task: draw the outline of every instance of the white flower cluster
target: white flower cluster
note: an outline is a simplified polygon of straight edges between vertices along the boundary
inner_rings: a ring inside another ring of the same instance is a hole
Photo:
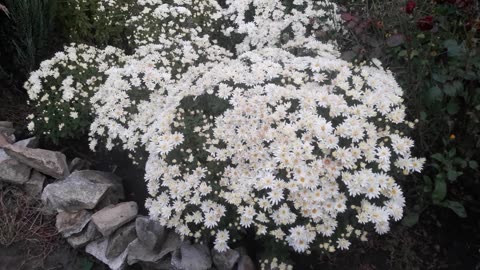
[[[96,138],[91,140],[91,147],[94,148],[97,144],[99,139],[106,139],[105,145],[109,150],[115,145],[123,146],[127,150],[133,151],[137,146],[145,144],[146,140],[141,140],[142,135],[145,134],[145,130],[156,117],[156,107],[162,107],[166,95],[170,90],[167,86],[179,79],[188,68],[205,62],[214,63],[231,57],[231,53],[221,47],[211,44],[207,37],[193,39],[185,41],[175,41],[165,40],[160,44],[151,44],[139,47],[133,55],[128,57],[124,65],[113,68],[107,72],[108,78],[104,84],[100,86],[91,100],[96,117],[91,125],[90,138]]]
[[[290,265],[286,263],[282,262],[281,262],[276,258],[278,257],[274,257],[271,261],[269,260],[267,260],[261,261],[261,270],[291,270],[293,269],[293,265]]]
[[[202,36],[206,32],[211,33],[217,20],[221,17],[221,8],[215,0],[200,0],[196,1],[188,0],[137,0],[134,9],[135,11],[127,21],[127,26],[134,30],[130,38],[129,38],[134,45],[144,45],[154,43],[161,43],[166,39],[173,40],[184,39],[193,36]]]
[[[401,89],[390,72],[382,68],[379,62],[355,66],[340,59],[340,54],[333,45],[319,42],[312,37],[310,29],[329,29],[334,27],[335,5],[325,1],[295,0],[291,7],[278,0],[251,1],[247,0],[227,1],[224,10],[214,1],[177,0],[173,1],[139,0],[139,14],[129,20],[139,26],[134,35],[134,43],[140,45],[129,57],[110,47],[91,56],[81,66],[103,78],[88,90],[86,111],[95,116],[90,126],[90,148],[104,144],[108,150],[117,145],[133,152],[143,147],[148,153],[145,178],[151,198],[145,202],[151,216],[183,236],[199,240],[208,235],[213,236],[215,250],[224,251],[247,229],[254,230],[258,237],[271,239],[298,252],[309,252],[313,246],[330,251],[349,248],[351,238],[367,239],[364,227],[372,226],[378,233],[388,232],[390,221],[402,218],[405,199],[395,179],[402,173],[407,174],[420,171],[425,161],[411,156],[412,141],[401,132],[414,124],[406,120]],[[49,81],[47,85],[33,75],[27,86],[32,100],[41,100],[53,84],[55,94],[63,97],[62,102],[69,102],[70,92],[82,93],[86,79],[61,71],[62,81]],[[246,35],[236,46],[238,55],[234,55],[211,39],[211,27],[214,22],[223,22],[222,30],[226,34],[236,33]],[[116,63],[103,65],[106,51],[117,54]],[[48,62],[39,74],[55,75],[55,69]],[[281,41],[286,33],[289,39]],[[233,26],[227,27],[229,19]]]
[[[319,30],[323,31],[332,30],[340,30],[338,9],[337,5],[329,0],[304,0],[284,1],[230,0],[226,0],[227,8],[223,11],[224,17],[230,20],[233,26],[225,26],[221,29],[225,35],[229,36],[233,33],[246,35],[242,42],[236,46],[237,52],[242,53],[257,48],[277,46],[284,41],[301,38],[307,36],[308,32]]]
[[[122,50],[109,46],[102,50],[83,44],[70,44],[63,51],[56,53],[54,57],[41,63],[40,68],[32,73],[24,86],[29,96],[30,102],[36,109],[35,115],[30,116],[29,128],[55,139],[62,137],[73,137],[80,130],[87,129],[92,120],[89,108],[89,103],[98,86],[106,80],[105,72],[109,69],[122,63],[125,57]]]
[[[156,119],[147,130],[149,158],[146,169],[149,192],[154,198],[147,201],[152,216],[186,236],[195,236],[195,231],[215,229],[224,230],[232,224],[241,228],[255,228],[258,235],[271,235],[300,252],[307,251],[319,236],[330,237],[337,231],[344,231],[347,227],[339,227],[338,217],[354,208],[356,219],[355,224],[373,224],[379,234],[389,230],[389,220],[399,220],[403,214],[404,198],[393,177],[396,171],[408,173],[420,171],[424,160],[411,157],[411,140],[403,136],[400,131],[405,124],[402,92],[391,74],[380,67],[362,66],[355,67],[339,58],[328,45],[313,42],[308,45],[314,56],[298,57],[282,49],[269,48],[247,52],[237,59],[191,69],[178,81],[167,87],[172,90],[161,104],[157,103]],[[226,109],[220,114],[197,111],[181,104],[190,97],[194,100],[208,98],[227,103]],[[349,242],[345,239],[337,243],[340,249],[348,248]],[[202,115],[202,119],[192,125],[190,116]],[[217,247],[224,247],[225,236],[215,241]],[[191,149],[191,137],[200,142]]]

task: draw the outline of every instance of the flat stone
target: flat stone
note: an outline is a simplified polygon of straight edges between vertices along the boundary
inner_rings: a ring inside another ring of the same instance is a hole
[[[91,166],[90,162],[87,161],[79,158],[75,158],[70,162],[69,167],[69,169],[72,174],[74,171],[83,170],[87,170]]]
[[[56,219],[56,227],[59,232],[64,236],[62,237],[68,237],[74,234],[81,232],[84,228],[89,222],[92,214],[88,211],[84,210],[81,210],[77,212],[61,212],[57,214]]]
[[[149,263],[156,263],[160,261],[164,256],[161,256],[160,252],[153,251],[144,246],[138,239],[133,240],[127,248],[128,250],[127,262],[129,266],[130,265],[140,262]]]
[[[212,266],[212,262],[209,250],[207,246],[200,244],[195,244],[191,245],[186,243],[183,243],[179,250],[174,251],[172,258],[172,268],[178,270],[209,270]]]
[[[8,121],[0,121],[0,127],[7,128],[13,128],[13,123]]]
[[[24,191],[32,197],[40,197],[42,193],[45,180],[46,180],[46,176],[45,176],[37,171],[33,170],[29,180],[24,184]]]
[[[108,185],[109,189],[105,197],[101,199],[107,199],[112,204],[116,204],[120,200],[125,199],[123,186],[121,178],[112,173],[92,170],[82,170],[80,171],[75,171],[68,177],[74,179],[81,181],[87,181],[96,184],[103,184]],[[106,205],[101,208],[106,206]]]
[[[1,148],[12,143],[14,142],[7,136],[2,133],[0,133],[0,148]]]
[[[45,174],[53,177],[58,179],[67,176],[69,173],[65,155],[63,153],[40,149],[36,149],[24,147],[16,145],[8,145],[3,147],[7,154],[20,162],[33,168]]]
[[[0,181],[4,181],[9,183],[18,184],[23,184],[30,180],[31,171],[30,167],[26,165],[21,163],[7,155],[3,149],[0,149]]]
[[[136,236],[135,222],[132,222],[118,229],[111,235],[109,240],[108,245],[106,252],[106,258],[113,258],[118,256],[124,251],[125,251],[128,246],[132,241],[136,239],[137,234]]]
[[[166,255],[171,253],[178,249],[182,245],[182,241],[179,235],[172,231],[170,232],[169,232],[166,238],[166,239],[162,245],[161,250],[159,254],[162,258]]]
[[[37,137],[32,137],[27,139],[26,139],[15,142],[14,145],[24,147],[30,148],[34,148],[38,147],[38,145],[39,141]]]
[[[161,225],[158,221],[153,220],[145,216],[141,216],[136,219],[136,230],[137,236],[144,246],[151,250],[160,248],[164,241],[166,236],[166,232],[165,227]]]
[[[110,269],[115,270],[122,270],[125,268],[126,264],[127,253],[128,249],[127,249],[117,257],[113,258],[107,258],[105,254],[108,246],[108,239],[103,238],[96,241],[92,242],[86,246],[86,252],[90,254],[107,265]]]
[[[248,255],[244,254],[240,257],[237,268],[237,270],[255,270],[256,268],[254,263],[250,257]]]
[[[165,264],[166,257],[171,253],[180,248],[182,242],[179,235],[174,232],[170,232],[167,236],[165,242],[164,242],[160,251],[151,250],[146,247],[137,239],[130,244],[128,248],[128,254],[127,261],[129,265],[131,265],[139,262],[142,263],[146,263],[152,266],[160,266]]]
[[[122,185],[120,179],[112,174],[96,171],[76,171],[65,179],[46,186],[42,195],[42,199],[47,207],[57,210],[69,211],[72,212],[84,209],[94,209],[99,203],[103,199],[108,195],[114,197],[118,200],[124,198]]]
[[[121,226],[127,223],[132,220],[137,216],[138,212],[138,207],[136,202],[124,202],[113,206],[104,208],[95,213],[92,217],[92,221],[103,236],[108,236]]]
[[[95,240],[101,237],[101,235],[98,231],[95,226],[92,222],[89,222],[87,226],[84,228],[82,232],[75,234],[71,236],[66,239],[69,244],[74,248],[78,248],[82,247]]]
[[[42,196],[42,200],[47,207],[59,211],[76,211],[86,209],[93,209],[98,203],[108,190],[109,186],[104,184],[96,184],[86,181],[77,181],[66,178],[68,179],[47,185],[43,191]]]
[[[213,262],[217,269],[220,270],[232,270],[240,258],[240,254],[238,251],[231,249],[226,250],[228,251],[223,252],[219,252],[214,249],[212,249],[212,256]]]

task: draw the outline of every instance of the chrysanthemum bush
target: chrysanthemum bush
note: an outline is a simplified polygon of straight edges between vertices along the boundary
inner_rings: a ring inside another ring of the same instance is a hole
[[[388,232],[390,223],[402,218],[405,201],[398,182],[406,175],[421,170],[424,160],[411,156],[412,141],[405,133],[415,125],[407,120],[402,92],[391,73],[377,61],[356,65],[343,61],[334,45],[320,42],[311,37],[312,29],[332,29],[336,12],[322,8],[330,2],[297,1],[285,6],[282,1],[227,1],[219,19],[212,17],[212,22],[199,11],[213,7],[214,15],[221,8],[209,0],[193,8],[194,1],[165,1],[138,1],[146,9],[130,21],[146,25],[135,34],[135,44],[146,44],[136,48],[133,55],[127,56],[112,48],[105,49],[116,53],[121,61],[107,66],[92,62],[86,69],[101,77],[94,86],[80,92],[88,92],[79,104],[93,117],[89,133],[91,149],[120,147],[134,153],[142,148],[148,152],[145,178],[150,196],[145,203],[151,216],[184,237],[202,241],[209,239],[217,251],[226,251],[249,230],[263,241],[301,253],[320,248],[329,251],[349,248],[352,238],[365,239],[370,228],[381,234]],[[82,89],[90,76],[71,75],[62,68],[60,81],[51,81],[49,76],[53,71],[52,64],[45,64],[26,85],[32,99],[46,112],[57,103],[73,106],[62,97],[70,91],[72,78],[79,86],[74,89]],[[213,40],[209,23],[233,21],[222,26],[224,34],[244,34],[235,56]],[[196,14],[208,23],[199,23],[197,30],[183,29],[182,16],[188,13]],[[180,24],[173,28],[179,35],[171,33],[165,10],[177,10]],[[51,128],[43,115],[34,116],[35,131]],[[69,111],[57,116],[67,122]],[[60,96],[51,102],[49,90]],[[254,10],[253,23],[248,13]],[[95,61],[103,62],[102,57],[95,57]]]
[[[299,252],[303,252],[335,235],[335,248],[346,249],[349,245],[348,236],[361,224],[372,224],[378,233],[388,232],[390,220],[399,220],[403,214],[404,198],[394,176],[422,170],[423,160],[410,157],[412,141],[400,132],[413,123],[406,121],[401,96],[402,92],[391,74],[378,66],[354,66],[340,59],[331,46],[314,42],[307,45],[313,56],[296,56],[285,50],[268,48],[246,53],[231,61],[189,70],[171,89],[179,89],[176,94],[173,90],[163,106],[158,107],[157,120],[149,128],[147,134],[150,138],[147,148],[150,154],[146,169],[149,192],[153,198],[146,201],[150,214],[182,235],[199,238],[213,230],[216,236],[215,248],[221,251],[226,250],[230,241],[242,229],[253,228],[258,236],[277,240]],[[354,217],[344,224],[338,223],[344,215]]]
[[[62,138],[73,138],[87,130],[92,120],[90,100],[96,90],[106,79],[105,71],[123,62],[125,57],[122,51],[110,46],[102,50],[83,44],[70,44],[63,51],[56,53],[54,57],[41,63],[40,68],[32,73],[25,85],[31,103],[35,108],[34,114],[29,116],[30,122],[28,129],[56,141]]]

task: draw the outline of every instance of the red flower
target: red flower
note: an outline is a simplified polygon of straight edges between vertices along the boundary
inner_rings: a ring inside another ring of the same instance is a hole
[[[420,18],[417,22],[417,26],[420,30],[424,31],[428,31],[432,29],[434,25],[433,24],[433,17],[431,16],[425,16],[427,17]]]
[[[416,3],[414,1],[410,0],[408,1],[407,2],[405,8],[405,12],[408,14],[412,14],[416,6]]]

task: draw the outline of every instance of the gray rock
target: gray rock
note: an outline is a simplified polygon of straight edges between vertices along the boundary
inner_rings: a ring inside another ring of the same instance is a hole
[[[87,180],[90,182],[97,184],[105,184],[109,187],[108,191],[102,201],[104,203],[101,207],[101,209],[111,204],[116,204],[121,200],[125,198],[124,191],[122,183],[122,179],[115,175],[111,173],[99,171],[89,170],[82,170],[80,171],[76,171],[71,174],[69,178],[75,179],[83,181]]]
[[[162,245],[161,250],[159,254],[162,257],[173,252],[178,249],[182,245],[182,241],[179,235],[172,231],[170,232],[169,232],[166,238],[166,239]]]
[[[108,236],[114,231],[123,225],[134,219],[138,213],[138,207],[136,202],[125,202],[116,205],[104,208],[92,215],[92,221],[103,236]]]
[[[15,130],[16,129],[11,128],[3,127],[0,126],[0,133],[2,133],[6,135],[6,136],[10,136],[14,134]]]
[[[3,147],[7,154],[20,162],[33,168],[47,175],[51,176],[55,178],[62,178],[68,175],[69,173],[65,155],[59,152],[49,151],[50,150],[36,149],[28,148],[16,145],[8,145]]]
[[[7,128],[13,128],[13,123],[8,121],[0,121],[0,127]]]
[[[218,270],[232,270],[238,261],[240,257],[240,253],[238,251],[231,249],[226,250],[228,251],[223,252],[219,252],[214,249],[212,249],[212,257],[214,265],[216,266]]]
[[[127,261],[129,265],[139,262],[148,264],[151,266],[155,266],[160,267],[166,263],[166,260],[171,261],[167,259],[168,255],[176,250],[181,246],[182,242],[179,235],[174,232],[170,232],[167,236],[165,241],[162,246],[160,252],[155,251],[151,250],[146,247],[137,239],[130,244],[128,248],[128,254]],[[163,269],[162,267],[157,269]]]
[[[14,144],[14,145],[24,147],[30,148],[34,148],[38,147],[38,145],[39,141],[37,137],[33,137],[19,141],[15,143]]]
[[[171,262],[172,264],[172,268],[178,270],[209,270],[212,266],[212,262],[209,249],[205,245],[197,244],[189,245],[191,244],[184,243],[179,250],[174,251]]]
[[[84,209],[92,209],[96,207],[101,200],[107,196],[113,196],[118,200],[124,198],[122,184],[119,178],[109,173],[94,171],[76,171],[69,176],[64,180],[49,185],[43,190],[42,199],[46,206],[57,210],[71,211],[76,211]]]
[[[108,246],[108,239],[103,238],[96,241],[92,242],[86,246],[86,252],[90,254],[107,265],[110,269],[115,270],[121,270],[125,268],[126,264],[127,253],[128,249],[127,249],[117,257],[113,258],[107,258],[105,254]]]
[[[70,162],[69,167],[70,172],[72,172],[80,170],[85,170],[89,169],[91,165],[90,162],[87,161],[79,158],[75,158]]]
[[[84,228],[82,232],[75,234],[71,236],[66,239],[69,244],[74,248],[78,248],[82,247],[86,245],[92,241],[97,239],[101,237],[101,235],[97,230],[95,226],[92,222],[88,222],[90,223]]]
[[[66,178],[68,179],[47,185],[43,191],[42,196],[42,200],[47,207],[57,210],[70,211],[76,211],[86,209],[93,209],[98,203],[108,190],[109,186],[104,184],[96,184],[86,181],[77,181]]]
[[[153,251],[144,246],[138,239],[136,239],[132,242],[131,242],[127,249],[128,251],[127,261],[128,265],[131,265],[139,262],[150,263],[156,263],[160,261],[164,256],[161,255],[160,252]]]
[[[84,228],[89,222],[92,214],[88,211],[84,210],[81,210],[77,212],[61,212],[57,214],[56,219],[56,227],[59,232],[64,236],[62,237],[68,237],[74,234],[81,232]]]
[[[42,193],[44,183],[46,179],[46,176],[34,170],[33,170],[29,180],[24,184],[24,191],[32,197],[39,197]]]
[[[1,133],[0,134],[0,148],[1,148],[12,143],[14,142],[7,136]]]
[[[254,263],[250,257],[248,255],[244,254],[240,257],[237,268],[237,270],[255,270],[256,268]]]
[[[132,241],[136,239],[135,221],[125,226],[120,228],[113,233],[110,237],[107,248],[106,253],[106,258],[113,258],[119,256],[128,246]]]
[[[31,173],[31,168],[28,166],[21,163],[7,155],[4,150],[0,149],[0,181],[3,181],[15,184],[23,184],[29,181]]]
[[[151,250],[160,248],[163,243],[165,239],[166,235],[165,227],[161,225],[158,221],[153,220],[145,216],[141,216],[136,219],[136,228],[137,236],[144,246]]]

